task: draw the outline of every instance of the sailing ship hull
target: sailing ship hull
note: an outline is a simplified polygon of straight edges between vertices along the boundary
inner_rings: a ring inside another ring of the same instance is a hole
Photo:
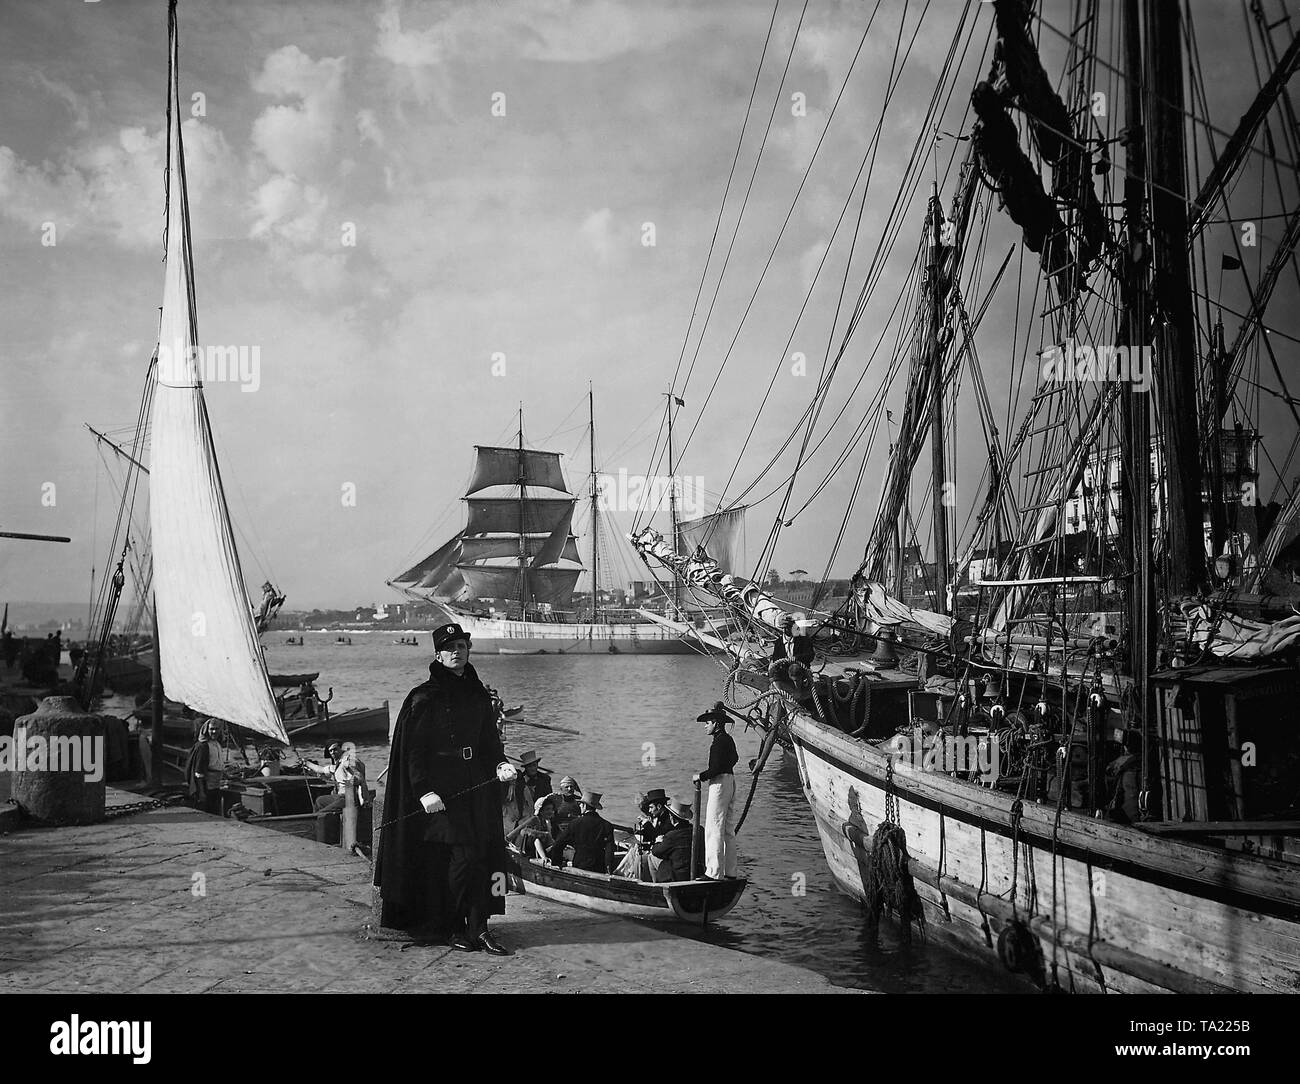
[[[861,901],[870,836],[886,816],[887,795],[897,802],[896,820],[905,830],[915,886],[924,906],[928,929],[1004,966],[1038,956],[1023,972],[1078,992],[1300,992],[1300,889],[1294,865],[1256,855],[1161,838],[1138,828],[1066,813],[1057,821],[1055,805],[1025,802],[1018,812],[1015,797],[896,759],[891,773],[887,750],[851,737],[799,711],[787,723],[807,801],[812,809],[830,872],[841,889]]]
[[[594,624],[559,622],[542,622],[481,617],[444,606],[450,620],[457,622],[470,634],[475,652],[510,654],[676,655],[697,654],[703,649],[698,645],[685,641],[674,631],[649,623]]]

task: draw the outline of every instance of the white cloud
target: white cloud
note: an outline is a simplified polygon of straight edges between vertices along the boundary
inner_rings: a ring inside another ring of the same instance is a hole
[[[274,236],[301,245],[318,241],[322,217],[327,207],[327,198],[315,187],[305,184],[293,177],[277,174],[261,185],[254,194],[253,201],[257,217],[250,230],[250,236],[256,238]]]
[[[61,241],[89,234],[109,237],[126,248],[160,247],[163,224],[163,178],[165,167],[165,130],[149,133],[144,127],[120,128],[115,141],[84,140],[65,150],[61,160],[36,164],[23,161],[9,147],[0,147],[0,214],[35,230],[45,221],[54,221]],[[221,132],[194,117],[183,124],[191,208],[208,207],[209,196],[231,184],[236,173],[233,156]],[[203,218],[211,233],[226,234],[238,232],[222,213],[223,201],[214,198],[211,215]]]
[[[363,109],[356,114],[357,131],[362,141],[370,143],[381,149],[384,145],[384,135],[379,125],[373,110]]]
[[[610,229],[612,218],[612,210],[607,207],[587,215],[579,228],[579,232],[584,240],[596,253],[602,262],[609,261],[613,250],[613,240]]]
[[[267,107],[253,124],[252,143],[274,169],[285,174],[309,175],[328,164],[335,140],[345,65],[344,58],[324,58],[315,62],[295,45],[289,45],[271,53],[251,84],[258,93],[280,98],[298,99],[294,103]]]

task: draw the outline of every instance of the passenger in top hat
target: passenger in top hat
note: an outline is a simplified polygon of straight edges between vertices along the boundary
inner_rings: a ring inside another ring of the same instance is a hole
[[[441,626],[432,634],[437,659],[429,666],[430,679],[411,690],[399,714],[391,742],[390,775],[373,877],[382,897],[381,926],[418,931],[421,937],[442,932],[454,949],[511,955],[488,930],[488,916],[505,913],[504,892],[507,856],[502,819],[502,783],[513,783],[517,772],[505,757],[490,696],[468,659],[471,638],[455,623]]]
[[[588,790],[583,792],[580,800],[581,814],[560,833],[548,851],[548,858],[554,865],[562,864],[565,845],[574,847],[572,866],[577,869],[608,874],[613,870],[614,840],[613,827],[598,814],[602,806],[600,793]]]
[[[655,788],[646,793],[640,804],[642,816],[638,818],[634,828],[635,833],[641,843],[647,847],[651,846],[661,838],[673,825],[667,811],[668,798],[663,788]]]
[[[666,834],[673,825],[666,809],[667,797],[663,789],[655,788],[646,793],[640,801],[641,814],[633,825],[633,838],[624,857],[615,871],[617,875],[642,880],[651,878],[648,863],[650,848]]]
[[[691,868],[693,806],[675,797],[667,803],[666,810],[673,826],[652,849],[649,861],[655,882],[682,881],[694,879],[694,872]],[[702,830],[696,829],[694,835],[696,852],[703,852]]]
[[[528,750],[519,756],[521,772],[506,789],[505,817],[508,829],[512,829],[533,814],[537,799],[552,794],[552,787],[548,770],[540,767],[540,756],[535,750]]]

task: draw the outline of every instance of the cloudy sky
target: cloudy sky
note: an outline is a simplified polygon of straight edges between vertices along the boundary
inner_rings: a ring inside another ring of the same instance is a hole
[[[571,454],[570,479],[584,484],[586,387],[594,386],[600,468],[645,472],[666,390],[678,361],[773,8],[770,0],[526,0],[438,3],[408,0],[181,3],[181,81],[201,341],[259,348],[258,388],[212,381],[207,400],[249,582],[271,574],[297,609],[393,598],[383,583],[456,529],[474,443],[512,442],[522,402],[528,443]],[[117,496],[84,422],[129,441],[156,332],[161,272],[167,50],[164,0],[0,0],[0,327],[4,357],[0,404],[0,528],[72,535],[71,546],[0,543],[0,593],[13,599],[85,600],[92,564],[102,572]],[[774,95],[781,89],[740,233],[689,384],[680,424],[693,435],[683,468],[720,494],[775,366],[784,366],[729,496],[748,484],[806,407],[827,343],[847,242],[832,246],[823,289],[785,343],[879,116],[896,39],[913,34],[923,4],[883,3],[752,311],[739,323],[876,4],[827,0],[802,0],[780,2],[715,261],[724,253]],[[859,246],[868,252],[884,223],[961,7],[947,1],[928,13],[886,115]],[[784,534],[775,567],[821,570],[853,470]],[[835,572],[856,568],[883,472],[883,454],[868,465],[861,509]],[[984,8],[947,123],[959,127],[992,17]],[[923,192],[900,256],[887,273],[900,283],[919,231]],[[776,511],[772,500],[752,514],[751,555]],[[1252,89],[1245,83],[1216,119],[1230,128]],[[702,418],[699,411],[739,325],[742,329]],[[1204,40],[1224,14],[1207,8],[1196,28]],[[808,376],[792,372],[792,352],[806,354]],[[870,315],[861,332],[864,355],[875,335]]]

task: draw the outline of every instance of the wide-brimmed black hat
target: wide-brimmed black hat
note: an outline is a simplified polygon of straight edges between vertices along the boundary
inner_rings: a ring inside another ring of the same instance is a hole
[[[727,712],[723,703],[718,700],[710,709],[696,717],[698,722],[710,722],[714,721],[728,723],[732,721],[731,717]]]
[[[462,628],[459,624],[451,623],[439,627],[433,631],[433,644],[436,651],[442,650],[448,645],[458,640],[465,640],[467,644],[471,643],[471,638]]]

